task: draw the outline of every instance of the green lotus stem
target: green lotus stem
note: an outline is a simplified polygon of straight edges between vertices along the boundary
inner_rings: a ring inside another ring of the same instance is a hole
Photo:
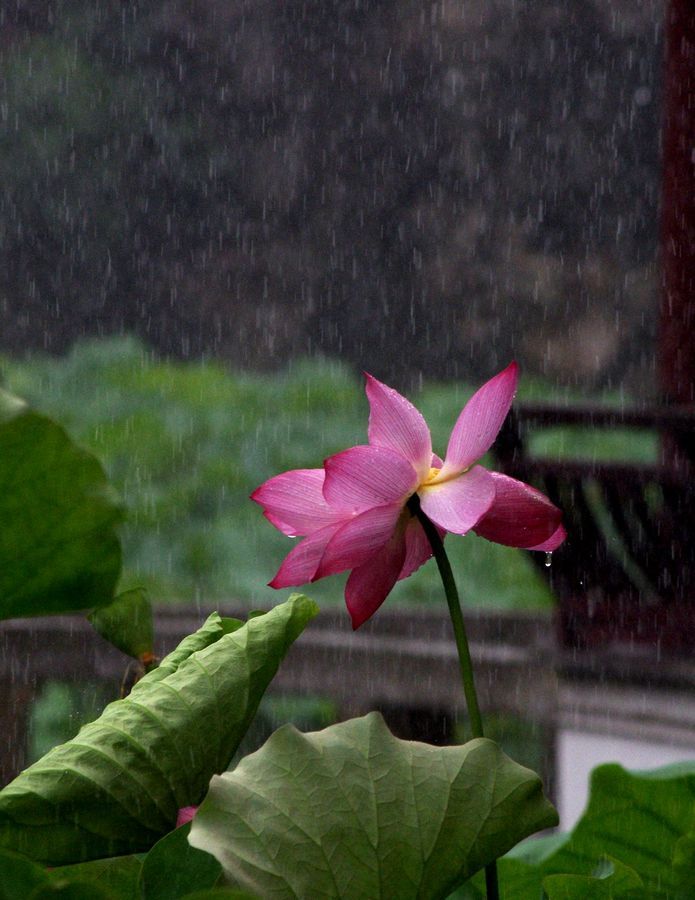
[[[475,686],[471,656],[457,588],[449,560],[438,530],[421,508],[418,495],[414,494],[408,501],[407,506],[411,513],[417,517],[423,528],[431,546],[443,584],[455,638],[464,693],[466,700],[473,738],[484,737],[482,718]],[[499,900],[499,894],[496,863],[492,862],[485,869],[486,892],[488,900]]]
[[[417,494],[414,494],[408,501],[408,508],[419,520],[431,545],[443,584],[453,628],[458,653],[460,669],[473,738],[484,737],[482,719],[475,687],[471,656],[457,588],[449,560],[439,533],[434,525],[421,508]]]

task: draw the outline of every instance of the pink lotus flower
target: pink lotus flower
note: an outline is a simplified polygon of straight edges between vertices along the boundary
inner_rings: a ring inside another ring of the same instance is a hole
[[[374,614],[398,580],[408,577],[433,554],[421,525],[405,504],[416,493],[422,509],[444,536],[447,531],[463,535],[471,530],[492,541],[516,547],[552,551],[566,538],[559,511],[539,490],[476,464],[492,445],[510,408],[518,380],[518,366],[514,362],[479,389],[462,410],[452,432],[444,461],[433,453],[429,429],[419,411],[400,394],[367,374],[366,391],[370,406],[368,445],[354,447],[326,459],[323,468],[294,470],[269,479],[250,496],[263,507],[266,518],[285,535],[305,538],[288,554],[270,585],[276,588],[296,586],[351,569],[344,593],[354,629]]]
[[[197,806],[186,806],[178,810],[176,825],[177,828],[188,823],[193,819],[197,812],[198,808]]]

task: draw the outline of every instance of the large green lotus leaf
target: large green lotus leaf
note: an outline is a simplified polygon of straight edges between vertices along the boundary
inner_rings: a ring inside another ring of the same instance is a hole
[[[259,896],[232,888],[219,887],[193,892],[182,897],[178,900],[260,900]]]
[[[121,566],[121,546],[115,527],[122,517],[122,512],[97,459],[73,443],[61,427],[49,419],[36,413],[12,396],[0,390],[0,618],[21,617],[95,608],[111,602]]]
[[[214,887],[222,874],[221,866],[213,856],[191,846],[188,841],[190,823],[177,828],[159,840],[149,852],[143,861],[138,896],[145,900],[176,900],[191,892]]]
[[[396,739],[388,730],[378,713],[303,735],[289,725],[278,730],[259,751],[245,758],[233,771],[212,779],[208,794],[193,821],[189,842],[215,856],[234,885],[266,898],[354,898],[358,900],[444,897],[455,887],[529,834],[557,823],[556,812],[543,796],[539,776],[508,759],[494,742],[480,738],[462,746],[438,747]]]
[[[695,895],[687,886],[687,879],[695,860],[695,855],[688,865],[682,855],[695,801],[695,763],[682,763],[647,772],[630,772],[615,764],[601,765],[591,773],[589,804],[571,834],[550,840],[531,841],[515,849],[497,864],[503,900],[538,900],[547,876],[564,874],[588,877],[592,874],[603,857],[608,856],[616,863],[633,870],[642,881],[644,896],[658,900],[691,900]],[[481,881],[476,876],[475,883],[481,897],[485,895]]]
[[[695,895],[695,828],[691,828],[676,844],[674,852],[673,863],[679,890],[679,900],[691,900]]]
[[[675,846],[673,857],[673,864],[675,880],[678,890],[677,896],[678,900],[692,900],[695,896],[695,805],[692,806],[688,821],[688,828],[685,834],[678,839]]]
[[[599,865],[592,875],[550,875],[543,879],[543,891],[548,900],[585,900],[590,897],[594,900],[649,900],[650,894],[646,892],[642,880],[633,869],[616,860],[605,858]]]
[[[221,617],[216,613],[212,613],[200,629],[184,638],[175,649],[162,659],[157,668],[148,673],[147,677],[138,682],[131,691],[131,696],[136,695],[143,689],[147,690],[155,681],[162,680],[177,670],[182,663],[194,653],[203,649],[217,641],[226,634],[230,634],[244,626],[243,622],[237,619],[226,617]]]
[[[260,900],[259,896],[232,888],[219,887],[192,892],[178,899],[181,900]]]
[[[58,883],[87,882],[97,883],[121,900],[140,900],[138,890],[138,884],[142,863],[138,856],[133,855],[121,857],[113,857],[51,869],[51,878]]]
[[[44,869],[25,857],[10,851],[0,850],[0,900],[26,900],[33,890],[48,880],[48,874]]]
[[[317,610],[315,603],[296,593],[286,602],[228,634],[223,620],[213,616],[202,629],[209,645],[185,654],[174,653],[176,668],[161,678],[158,669],[141,679],[127,698],[110,704],[96,721],[83,727],[75,738],[51,751],[0,792],[0,846],[16,850],[36,860],[55,865],[145,851],[174,826],[179,808],[201,802],[212,773],[224,771],[247,729],[262,696],[288,648]],[[164,669],[171,668],[172,658],[164,659]],[[189,648],[197,638],[187,639]]]
[[[133,900],[133,898],[120,897],[104,886],[91,880],[77,880],[65,882],[51,880],[35,889],[25,900]]]

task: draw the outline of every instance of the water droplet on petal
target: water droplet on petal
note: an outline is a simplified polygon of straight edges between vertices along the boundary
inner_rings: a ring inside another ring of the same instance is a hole
[[[550,568],[552,564],[552,552],[546,552],[545,555],[545,566],[546,568]]]

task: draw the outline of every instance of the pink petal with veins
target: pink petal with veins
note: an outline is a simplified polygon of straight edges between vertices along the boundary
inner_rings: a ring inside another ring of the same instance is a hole
[[[561,524],[559,527],[548,540],[540,544],[526,549],[537,551],[544,551],[550,553],[554,551],[563,543],[567,536],[567,532]]]
[[[397,580],[402,580],[408,577],[423,565],[433,555],[430,543],[421,525],[416,519],[412,518],[408,523],[405,534],[406,546],[406,556]],[[442,539],[446,533],[443,529],[438,529]]]
[[[397,452],[410,462],[422,481],[428,474],[432,452],[431,437],[428,427],[421,413],[405,398],[397,392],[366,373],[366,391],[370,406],[368,433],[370,445],[388,448]]]
[[[474,527],[489,510],[495,499],[495,483],[490,472],[480,466],[475,466],[469,471],[442,483],[437,482],[422,486],[418,492],[422,509],[434,523],[447,531],[464,534]]]
[[[341,512],[330,508],[323,494],[323,487],[325,475],[323,469],[303,469],[285,472],[268,480],[251,494],[251,499],[263,506],[266,518],[278,529],[289,536],[309,534],[331,523],[341,519]]]
[[[494,502],[487,513],[477,524],[474,529],[477,534],[491,541],[510,546],[530,549],[552,538],[560,525],[562,516],[561,511],[550,502],[546,496],[534,488],[522,482],[499,473],[490,473],[493,479],[496,493]]]
[[[269,583],[269,587],[278,588],[307,584],[313,579],[328,542],[338,527],[338,523],[326,527],[304,538],[285,558],[273,580]]]
[[[300,536],[297,528],[284,522],[272,513],[267,510],[265,510],[262,515],[277,529],[282,532],[285,536],[292,537]]]
[[[323,489],[324,496],[329,505],[355,513],[377,506],[383,506],[397,501],[404,502],[416,489],[419,479],[411,464],[397,452],[384,447],[365,446],[351,448],[327,459],[325,465],[326,476]]]
[[[403,508],[400,502],[367,510],[351,519],[336,530],[328,543],[313,580],[359,566],[376,553],[392,536]]]
[[[466,469],[483,456],[493,443],[507,415],[515,393],[518,379],[518,365],[513,361],[507,368],[490,380],[477,391],[464,407],[454,427],[448,444],[445,462],[439,476],[440,480],[454,476]]]
[[[360,566],[354,569],[348,578],[345,589],[346,604],[352,620],[353,629],[357,629],[374,614],[387,597],[397,580],[406,556],[406,543],[403,534],[398,531],[382,550]]]

